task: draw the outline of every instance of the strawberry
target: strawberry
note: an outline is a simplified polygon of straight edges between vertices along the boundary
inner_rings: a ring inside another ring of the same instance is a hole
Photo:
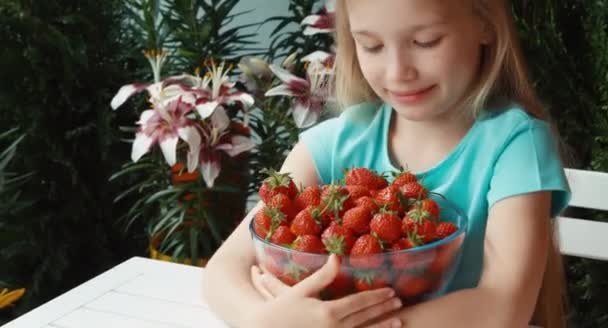
[[[351,275],[346,271],[341,269],[337,276],[334,279],[325,289],[324,292],[329,293],[328,297],[329,295],[333,299],[340,298],[347,295],[351,292],[353,281]]]
[[[298,213],[293,220],[290,227],[293,234],[298,236],[307,235],[319,235],[321,231],[320,213],[318,209],[311,206],[309,206]]]
[[[389,246],[389,252],[387,255],[387,257],[392,264],[393,267],[404,269],[408,268],[411,262],[412,254],[407,254],[399,251],[413,248],[417,246],[417,243],[408,238],[402,238],[397,241]]]
[[[434,200],[429,198],[426,198],[420,201],[417,201],[415,205],[422,210],[428,212],[430,217],[433,219],[438,219],[440,214],[440,209],[438,205]]]
[[[414,174],[409,171],[404,171],[396,176],[392,184],[397,186],[400,187],[408,183],[413,182],[417,182],[417,178],[415,174]]]
[[[360,198],[359,198],[354,201],[354,205],[357,206],[361,206],[369,208],[370,212],[374,214],[378,211],[379,207],[376,203],[373,197],[364,196]]]
[[[391,212],[382,212],[375,215],[370,222],[370,228],[373,233],[384,242],[392,243],[398,240],[401,236],[401,229],[402,223],[400,219],[395,215]]]
[[[410,299],[414,299],[420,297],[424,293],[430,288],[430,281],[420,276],[416,276],[406,273],[402,273],[397,279],[395,283],[395,288],[398,294],[402,297]]]
[[[280,210],[284,214],[287,221],[291,221],[296,213],[296,211],[290,198],[284,194],[280,193],[273,196],[267,204],[268,207],[276,208]]]
[[[278,226],[282,224],[286,224],[285,215],[281,213],[278,209],[266,206],[260,210],[256,213],[254,225],[254,229],[257,235],[264,239],[269,239],[272,233]]]
[[[294,199],[293,203],[296,209],[299,211],[309,206],[316,206],[320,205],[321,199],[321,189],[317,186],[309,186],[305,188],[299,193],[298,193]]]
[[[450,222],[442,222],[437,225],[435,233],[437,238],[439,239],[443,239],[449,236],[454,233],[458,230],[457,226],[454,223]]]
[[[291,232],[290,228],[284,225],[281,225],[276,229],[270,238],[270,241],[275,244],[288,247],[296,238],[296,236]]]
[[[417,182],[408,182],[410,183],[406,183],[402,186],[400,188],[401,193],[407,198],[412,199],[423,199],[427,197],[428,196],[428,192],[424,186]]]
[[[292,255],[292,259],[294,263],[302,266],[310,270],[315,270],[322,266],[326,261],[326,256],[319,255],[326,253],[325,247],[317,235],[302,235],[297,237],[293,244],[293,249],[300,252],[305,252],[301,253],[294,252]],[[315,253],[313,254],[307,254],[309,253]]]
[[[384,207],[386,210],[400,213],[404,212],[404,206],[401,204],[399,186],[391,185],[379,191],[375,197],[375,201],[380,207]]]
[[[369,224],[372,218],[372,214],[367,207],[355,207],[350,209],[344,213],[342,221],[342,225],[347,228],[351,230],[357,235],[361,235],[369,233],[370,229]]]
[[[281,281],[290,286],[294,285],[312,274],[312,271],[305,267],[300,265],[293,262],[288,262],[284,267],[282,275],[278,277]]]
[[[426,244],[436,240],[436,222],[427,219],[419,220],[415,220],[411,218],[406,216],[402,222],[402,230],[403,234],[415,239],[414,241],[418,241],[418,239],[424,244]]]
[[[354,282],[355,289],[359,291],[365,291],[383,288],[384,287],[388,287],[390,283],[390,276],[388,272],[383,270],[378,271],[374,270],[369,271],[365,270],[366,271],[355,271],[354,276],[355,277]]]
[[[259,193],[260,198],[264,203],[268,204],[273,196],[280,193],[286,195],[289,199],[293,199],[297,193],[297,188],[295,184],[288,173],[279,173],[272,169],[264,170],[263,173],[266,173],[268,176],[263,182],[260,188]]]
[[[459,243],[451,242],[452,243],[447,243],[437,247],[433,260],[428,267],[427,271],[432,274],[443,274],[449,267],[451,263],[455,258],[455,253],[458,251]]]
[[[357,239],[351,251],[350,258],[350,265],[356,268],[365,268],[372,269],[382,266],[384,259],[382,252],[382,247],[379,241],[373,236],[369,234],[365,234]]]
[[[370,170],[365,168],[354,168],[345,172],[345,185],[356,185],[363,186],[371,190],[375,188],[375,190],[384,188],[388,185],[387,181],[381,176]]]
[[[345,211],[345,203],[350,197],[347,190],[337,185],[325,185],[322,189],[321,197],[322,219],[324,226],[328,226],[332,221],[340,222],[342,217]]]
[[[322,232],[321,238],[326,250],[330,253],[333,253],[340,256],[349,254],[355,242],[355,238],[353,232],[349,229],[341,225],[334,223]]]
[[[349,186],[345,186],[344,189],[348,192],[349,196],[349,198],[345,201],[344,208],[346,210],[351,208],[355,206],[355,201],[361,197],[370,196],[369,190],[366,187],[357,185],[351,185]]]

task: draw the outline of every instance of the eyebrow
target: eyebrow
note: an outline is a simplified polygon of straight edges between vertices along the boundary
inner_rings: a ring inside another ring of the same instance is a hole
[[[407,29],[409,33],[410,32],[415,32],[424,29],[429,28],[435,26],[448,24],[447,23],[446,21],[437,21],[427,24],[418,24],[411,27]],[[367,30],[351,30],[351,33],[354,34],[366,36],[371,37],[375,37],[376,35],[375,33]]]

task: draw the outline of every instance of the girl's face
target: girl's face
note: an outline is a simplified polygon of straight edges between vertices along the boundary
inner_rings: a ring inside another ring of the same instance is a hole
[[[461,101],[477,77],[480,64],[480,52],[484,37],[481,21],[474,13],[471,0],[346,0],[351,33],[355,41],[357,57],[364,77],[378,96],[391,105],[403,117],[410,120],[423,121],[441,119]]]

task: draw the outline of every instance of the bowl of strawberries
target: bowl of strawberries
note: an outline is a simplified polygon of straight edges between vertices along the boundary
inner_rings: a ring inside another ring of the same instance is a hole
[[[411,172],[395,172],[390,182],[386,177],[365,168],[353,168],[345,172],[345,180],[335,184],[308,187],[298,190],[289,175],[270,170],[259,191],[260,197],[264,204],[250,223],[250,230],[255,247],[257,262],[264,268],[286,284],[293,285],[309,276],[324,264],[331,253],[337,254],[341,261],[339,275],[321,294],[322,299],[336,299],[356,292],[392,286],[405,304],[414,304],[441,294],[453,275],[466,234],[467,218],[458,207],[440,194],[428,191],[422,182]]]

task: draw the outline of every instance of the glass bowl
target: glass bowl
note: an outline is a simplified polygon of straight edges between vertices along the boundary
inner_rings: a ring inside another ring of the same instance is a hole
[[[430,193],[429,198],[435,200],[440,209],[440,221],[452,222],[458,227],[457,231],[446,238],[413,248],[365,256],[340,256],[340,271],[336,279],[321,292],[321,299],[336,299],[360,291],[386,287],[393,288],[404,304],[414,304],[441,295],[451,280],[458,263],[467,228],[467,219],[460,209],[440,194]],[[251,220],[250,229],[255,248],[257,263],[283,282],[291,286],[311,275],[327,261],[329,254],[318,254],[303,252],[269,242],[256,234],[254,228],[254,220]]]

